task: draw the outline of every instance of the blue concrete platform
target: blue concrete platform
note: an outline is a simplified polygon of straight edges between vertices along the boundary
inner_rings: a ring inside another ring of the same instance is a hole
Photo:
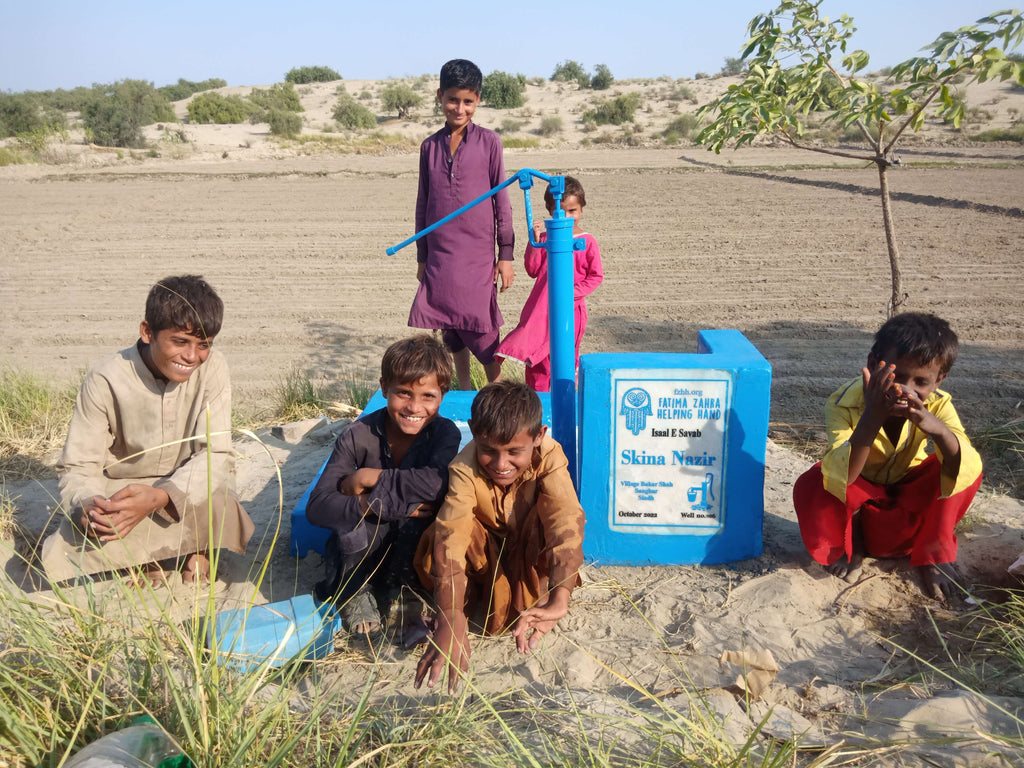
[[[580,499],[587,516],[583,552],[590,562],[619,565],[721,563],[759,556],[762,550],[764,464],[770,402],[771,366],[755,347],[737,330],[701,330],[696,354],[593,354],[582,356],[580,370]]]

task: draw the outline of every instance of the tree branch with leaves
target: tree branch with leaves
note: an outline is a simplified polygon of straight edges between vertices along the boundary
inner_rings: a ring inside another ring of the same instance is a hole
[[[901,261],[893,221],[887,171],[894,161],[893,150],[907,130],[918,131],[930,115],[959,127],[965,107],[949,87],[954,81],[981,82],[993,79],[1011,80],[1024,86],[1024,63],[1006,54],[1024,41],[1024,17],[1019,10],[1000,11],[954,31],[945,33],[922,49],[926,54],[899,63],[883,83],[860,75],[870,62],[867,51],[847,49],[855,28],[852,18],[844,14],[834,21],[819,14],[820,1],[784,0],[772,12],[756,16],[747,27],[749,37],[740,57],[746,68],[745,79],[696,112],[699,119],[710,121],[696,139],[717,153],[728,144],[738,148],[760,136],[773,136],[796,148],[874,163],[878,169],[881,204],[892,279],[888,315],[896,314],[907,299],[902,283]],[[809,116],[823,115],[845,128],[856,126],[866,148],[860,151],[813,145],[804,138]]]

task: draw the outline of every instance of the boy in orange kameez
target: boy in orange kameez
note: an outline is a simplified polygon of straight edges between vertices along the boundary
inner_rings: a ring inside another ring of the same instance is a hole
[[[456,688],[459,672],[466,673],[470,655],[467,615],[467,593],[472,587],[486,602],[485,632],[495,635],[511,626],[520,654],[536,648],[545,634],[567,613],[570,595],[579,582],[578,571],[581,565],[584,518],[560,444],[545,434],[539,398],[526,384],[501,381],[481,389],[472,405],[469,425],[474,438],[450,464],[449,489],[436,521],[421,540],[416,563],[421,580],[434,594],[438,609],[434,639],[418,664],[415,684],[418,689],[425,678],[431,687],[439,682],[447,665],[449,690]]]

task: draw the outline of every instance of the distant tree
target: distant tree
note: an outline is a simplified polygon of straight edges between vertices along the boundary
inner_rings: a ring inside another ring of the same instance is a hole
[[[879,88],[876,82],[856,75],[868,66],[869,55],[861,49],[847,53],[847,43],[855,31],[852,19],[844,14],[834,21],[819,18],[820,1],[784,0],[774,11],[755,17],[748,26],[749,40],[741,57],[747,68],[744,80],[696,112],[699,118],[712,118],[696,139],[718,153],[727,142],[739,147],[762,135],[772,135],[797,148],[874,163],[878,169],[883,224],[890,260],[892,291],[888,306],[890,316],[900,311],[907,297],[903,290],[900,257],[892,219],[887,171],[894,162],[893,150],[907,130],[919,131],[929,113],[958,127],[964,115],[964,103],[955,97],[950,84],[958,79],[982,81],[998,78],[1024,85],[1024,65],[1006,54],[1024,41],[1024,15],[1017,11],[1001,11],[957,30],[944,33],[925,48],[927,55],[912,58],[893,67],[891,75],[896,87]],[[855,127],[867,148],[862,152],[810,145],[802,141],[808,115],[822,112],[845,128]]]
[[[744,70],[744,58],[737,58],[725,57],[723,66],[721,70],[721,74],[727,76],[733,76],[740,75]]]
[[[180,78],[176,85],[168,85],[157,88],[157,91],[163,95],[171,102],[185,99],[194,94],[201,92],[218,88],[226,87],[227,81],[219,78],[212,78],[199,82],[195,82]]]
[[[606,90],[614,83],[614,79],[608,66],[604,64],[598,64],[595,68],[594,73],[590,85],[595,90]]]
[[[313,82],[327,82],[341,80],[342,76],[334,70],[325,66],[304,66],[291,69],[285,75],[285,82],[297,84],[305,84]]]
[[[367,130],[375,128],[377,124],[376,118],[370,110],[347,93],[341,93],[333,111],[333,117],[342,127],[352,130]]]
[[[395,112],[400,119],[406,119],[410,117],[413,109],[421,105],[422,99],[409,85],[402,83],[392,83],[382,88],[380,96],[383,108],[388,112]]]
[[[590,76],[579,62],[572,60],[558,63],[550,79],[551,81],[562,82],[576,82],[580,89],[590,87]]]
[[[225,95],[214,92],[205,92],[196,95],[188,104],[187,109],[190,122],[198,124],[236,124],[244,122],[249,119],[255,108],[251,103],[236,95]]]
[[[518,108],[524,105],[524,94],[526,79],[522,74],[514,75],[497,70],[484,77],[482,88],[482,101],[486,102],[488,106],[498,109]]]
[[[175,122],[177,118],[166,97],[158,93],[151,82],[127,79],[108,86],[94,86],[94,98],[82,108],[82,117],[87,133],[93,141],[102,145],[122,147],[139,147],[145,144],[140,128],[155,122]]]

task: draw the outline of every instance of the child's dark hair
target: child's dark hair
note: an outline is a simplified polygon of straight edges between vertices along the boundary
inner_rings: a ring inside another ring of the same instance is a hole
[[[464,59],[452,59],[443,65],[440,72],[440,89],[442,93],[450,88],[471,90],[479,96],[482,91],[482,82],[483,78],[481,70],[471,61]]]
[[[386,349],[381,362],[381,385],[404,384],[415,382],[424,377],[433,374],[443,394],[450,390],[453,376],[453,368],[450,354],[443,343],[429,334],[419,334],[393,343]]]
[[[165,329],[183,330],[199,338],[210,339],[218,334],[222,326],[224,306],[222,301],[215,291],[200,275],[184,275],[164,278],[152,287],[146,300],[145,319],[153,335]]]
[[[901,313],[891,318],[876,332],[870,354],[875,360],[882,360],[888,354],[912,359],[922,366],[928,365],[934,360],[939,361],[939,375],[946,376],[957,358],[959,346],[957,336],[946,321],[934,315],[926,313]]]
[[[586,207],[586,202],[585,193],[581,183],[575,177],[569,176],[565,176],[565,189],[562,198],[563,202],[568,196],[575,196],[581,207]],[[544,196],[545,206],[549,212],[553,212],[555,207],[554,202],[554,197],[551,192],[549,186],[545,191]]]
[[[470,428],[474,437],[485,437],[499,444],[508,444],[521,432],[525,430],[534,438],[541,432],[543,410],[538,396],[529,386],[523,383],[503,380],[489,384],[479,391],[472,403]]]

